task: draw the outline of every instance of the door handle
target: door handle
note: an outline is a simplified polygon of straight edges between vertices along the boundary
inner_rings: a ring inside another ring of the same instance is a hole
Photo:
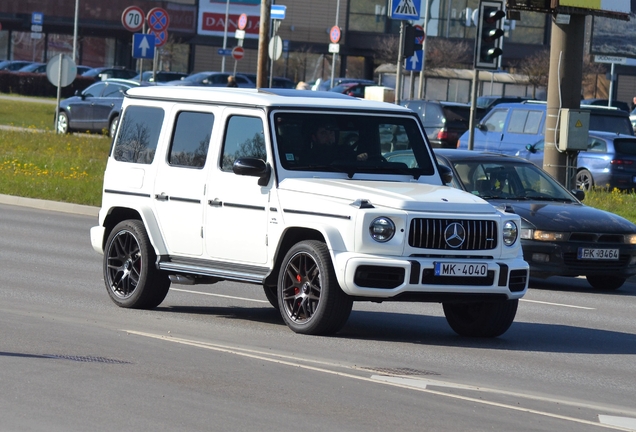
[[[215,200],[208,200],[208,204],[211,206],[216,207],[221,207],[223,202],[217,199],[213,199]]]
[[[158,201],[167,201],[169,200],[169,196],[162,192],[161,194],[156,194],[155,197]]]

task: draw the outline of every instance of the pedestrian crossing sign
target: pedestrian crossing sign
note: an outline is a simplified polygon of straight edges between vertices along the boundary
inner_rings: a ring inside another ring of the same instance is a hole
[[[388,16],[392,19],[409,20],[419,20],[421,16],[421,0],[390,0],[390,5],[389,9],[390,15]]]

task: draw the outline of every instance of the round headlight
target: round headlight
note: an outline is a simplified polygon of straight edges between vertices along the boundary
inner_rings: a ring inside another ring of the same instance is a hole
[[[517,238],[518,234],[518,229],[515,223],[511,221],[507,221],[503,227],[503,241],[506,246],[510,246],[514,244]]]
[[[378,217],[372,221],[369,227],[369,231],[371,236],[375,241],[384,243],[390,240],[394,236],[395,232],[395,225],[392,220],[386,217]]]

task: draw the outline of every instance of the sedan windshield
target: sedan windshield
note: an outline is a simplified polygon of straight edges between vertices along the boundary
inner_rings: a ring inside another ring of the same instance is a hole
[[[464,161],[453,161],[454,172],[465,190],[486,199],[535,200],[557,201],[576,202],[568,191],[546,173],[531,163],[520,163],[515,161],[485,162],[477,160],[468,160]]]
[[[356,173],[406,174],[418,178],[422,175],[432,175],[435,171],[421,131],[413,117],[345,113],[341,112],[327,114],[315,113],[281,112],[274,115],[280,163],[284,169],[292,171],[315,171],[347,173],[351,177]]]

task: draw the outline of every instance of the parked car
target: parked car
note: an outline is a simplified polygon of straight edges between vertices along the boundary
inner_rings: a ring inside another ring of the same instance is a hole
[[[295,83],[291,80],[285,77],[272,77],[272,88],[281,88],[292,89],[296,88]],[[254,87],[256,87],[257,78],[257,74],[247,73],[240,73],[240,75],[244,76],[254,83]],[[269,87],[269,77],[267,77],[265,87]]]
[[[190,86],[200,86],[223,87],[227,86],[228,78],[232,74],[228,72],[223,72],[205,71],[191,74],[178,80],[170,81],[166,83],[167,85]],[[242,74],[235,74],[235,80],[238,86],[238,87],[249,88],[255,88],[256,86],[255,81],[253,81],[248,77]]]
[[[618,215],[583,205],[584,191],[576,190],[570,193],[544,171],[528,161],[516,157],[482,152],[440,149],[435,151],[438,163],[451,169],[453,173],[453,186],[472,193],[521,217],[520,233],[524,259],[529,263],[531,276],[544,278],[550,276],[585,276],[592,287],[598,290],[614,290],[620,288],[627,278],[636,274],[636,225]]]
[[[35,62],[30,64],[29,64],[17,70],[17,72],[36,73],[46,73],[47,63]]]
[[[616,100],[612,100],[611,105],[608,99],[603,99],[594,98],[590,99],[585,99],[581,100],[581,105],[585,105],[606,106],[604,107],[611,106],[620,109],[629,113],[631,111],[628,104],[625,102]]]
[[[77,65],[77,75],[81,75],[88,71],[92,69],[91,67],[82,65]]]
[[[618,135],[611,133],[594,132],[589,135],[587,150],[579,152],[577,158],[577,165],[576,184],[579,189],[588,190],[593,187],[602,187],[613,189],[631,190],[636,189],[636,137],[627,135]],[[536,143],[528,146],[522,150],[518,151],[517,155],[532,162],[539,167],[543,167],[544,149],[544,140],[540,140]]]
[[[532,98],[517,96],[486,95],[477,98],[476,105],[479,108],[485,110],[484,113],[486,112],[494,106],[503,103],[516,103],[523,102],[527,100],[531,100]]]
[[[350,96],[361,98],[365,98],[365,88],[370,87],[377,86],[377,84],[373,84],[353,82],[354,83],[343,83],[333,87],[330,91],[344,94]]]
[[[12,60],[7,60],[0,62],[0,71],[4,70],[5,71],[9,71],[14,72],[34,62],[29,61],[13,60]]]
[[[105,130],[109,136],[114,136],[118,123],[125,92],[130,88],[140,86],[139,82],[119,79],[108,79],[92,84],[81,92],[77,92],[73,97],[62,100],[58,109],[58,117],[57,130],[61,133],[69,133],[75,131],[81,131],[100,132]]]
[[[90,77],[99,80],[104,80],[109,78],[130,79],[136,75],[138,75],[136,71],[122,67],[96,67],[98,68],[93,68],[81,74],[85,77]]]
[[[325,80],[319,79],[314,82],[312,86],[312,90],[319,91],[329,91],[331,88],[344,83],[351,83],[374,84],[378,84],[374,82],[376,81],[366,79],[358,78],[342,77],[333,79],[335,80],[332,86],[330,78]]]
[[[546,102],[528,101],[520,103],[505,103],[497,105],[489,112],[485,116],[474,129],[474,137],[473,150],[486,150],[498,153],[514,155],[528,144],[534,144],[545,136]],[[597,131],[634,136],[634,131],[629,118],[629,113],[615,108],[590,105],[582,105],[581,109],[590,110],[589,130],[591,134]],[[468,130],[458,139],[457,148],[462,149],[468,149]]]
[[[414,111],[420,116],[427,135],[433,147],[438,148],[455,148],[457,145],[457,141],[462,134],[468,130],[469,126],[471,105],[468,104],[453,102],[418,100],[407,100],[402,102],[402,105]],[[476,111],[482,112],[483,108]]]
[[[189,74],[180,72],[166,71],[156,71],[153,78],[153,71],[144,71],[141,77],[141,81],[150,82],[162,83],[166,83],[170,81],[180,80],[181,78],[185,78]],[[140,75],[138,74],[130,80],[136,81],[140,81]]]
[[[335,334],[347,321],[354,301],[424,301],[440,303],[449,326],[461,336],[495,337],[504,333],[514,320],[519,299],[527,292],[528,265],[523,259],[518,232],[520,216],[500,210],[467,193],[443,186],[441,173],[415,114],[401,105],[362,100],[330,92],[304,92],[294,89],[255,89],[158,86],[130,89],[124,100],[121,123],[107,160],[99,222],[89,230],[92,247],[103,256],[103,277],[108,294],[116,306],[146,310],[161,305],[172,284],[208,284],[226,280],[253,284],[260,287],[292,331],[303,334]],[[413,151],[416,167],[384,161],[380,152],[394,139]],[[310,153],[330,156],[332,164],[319,163]],[[362,150],[369,156],[363,160],[355,157]],[[350,136],[360,137],[353,145]]]

